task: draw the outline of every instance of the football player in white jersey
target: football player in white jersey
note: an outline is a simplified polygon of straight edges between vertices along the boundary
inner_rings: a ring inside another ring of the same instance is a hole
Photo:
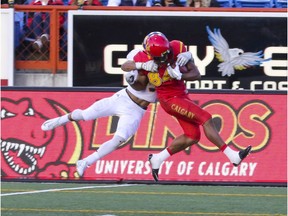
[[[101,158],[117,149],[117,147],[128,140],[132,136],[135,134],[149,104],[156,101],[156,95],[154,86],[153,86],[146,81],[137,81],[138,71],[136,70],[124,74],[129,86],[117,92],[110,97],[98,100],[85,110],[77,109],[68,114],[56,118],[50,119],[44,122],[41,127],[42,130],[47,131],[66,124],[71,121],[76,121],[85,120],[85,121],[97,119],[101,117],[112,116],[119,116],[119,119],[116,131],[112,139],[109,140],[101,145],[98,150],[82,160],[78,160],[76,164],[76,169],[79,175],[82,176],[86,168],[94,163]],[[129,59],[133,57],[135,51],[131,51],[126,58]],[[142,65],[148,70],[152,70],[152,65]]]
[[[148,106],[151,102],[155,102],[156,98],[155,90],[153,86],[148,85],[142,90],[136,90],[131,87],[134,83],[135,88],[139,89],[142,87],[136,82],[138,71],[132,71],[124,75],[128,82],[132,83],[125,88],[117,92],[110,97],[98,100],[85,110],[77,109],[68,114],[45,121],[40,128],[45,131],[51,130],[59,126],[61,126],[71,121],[87,120],[94,120],[102,117],[111,116],[119,116],[119,119],[116,131],[112,139],[108,140],[100,146],[98,150],[82,160],[77,161],[76,168],[79,175],[82,176],[86,168],[94,163],[101,158],[117,149],[117,147],[128,140],[132,136],[135,134]]]
[[[56,118],[50,119],[44,122],[41,127],[42,130],[47,131],[66,124],[71,121],[90,120],[94,120],[102,117],[113,116],[119,116],[119,119],[116,131],[112,139],[109,140],[102,144],[97,151],[91,154],[85,158],[76,162],[76,169],[79,175],[82,176],[85,170],[91,165],[101,158],[117,149],[118,146],[126,142],[129,138],[135,134],[149,104],[156,101],[155,87],[149,83],[146,76],[138,76],[138,70],[134,70],[124,74],[125,78],[128,83],[127,87],[117,92],[110,97],[101,99],[102,100],[97,101],[85,110],[77,109],[68,114]],[[156,72],[158,67],[153,61],[149,61],[138,66],[138,69],[143,69],[147,71],[152,71]],[[130,52],[127,56],[127,60],[133,60],[133,57],[140,51],[135,49]],[[178,59],[183,61],[183,57],[186,62],[191,58],[185,59],[185,56]]]

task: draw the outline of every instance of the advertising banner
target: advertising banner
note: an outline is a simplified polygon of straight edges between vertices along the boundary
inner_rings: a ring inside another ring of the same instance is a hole
[[[118,117],[106,117],[91,121],[72,122],[51,131],[42,131],[40,127],[45,120],[66,114],[78,108],[85,109],[96,101],[114,94],[114,90],[98,92],[93,89],[72,89],[49,90],[45,89],[29,90],[10,90],[6,88],[2,91],[1,104],[1,171],[2,179],[54,179],[95,181],[100,180],[153,181],[149,164],[147,160],[149,154],[159,152],[171,144],[172,140],[183,133],[176,119],[167,114],[158,103],[150,104],[146,113],[136,134],[116,150],[89,167],[81,178],[77,175],[75,168],[76,161],[85,157],[96,151],[101,144],[112,138],[116,128]],[[253,147],[252,152],[238,167],[234,167],[229,161],[224,154],[208,141],[203,132],[199,143],[171,157],[163,163],[160,172],[160,181],[215,182],[236,182],[281,183],[287,182],[287,96],[283,94],[271,94],[239,92],[226,92],[217,91],[213,93],[212,92],[191,92],[188,96],[204,109],[211,113],[217,128],[221,136],[230,147],[236,150],[243,149],[249,145]]]
[[[195,63],[198,67],[202,77],[201,81],[187,82],[187,87],[191,89],[238,89],[261,90],[287,90],[287,22],[286,13],[252,12],[208,12],[142,11],[69,11],[69,29],[73,29],[69,34],[69,65],[68,69],[70,86],[93,86],[118,87],[125,86],[123,72],[120,67],[125,60],[127,54],[134,48],[142,48],[142,43],[145,36],[152,31],[159,31],[164,33],[170,41],[175,39],[183,41],[187,48],[193,55]],[[224,45],[221,49],[216,52],[216,47]],[[252,54],[247,58],[243,57],[248,53]],[[213,35],[217,35],[216,40],[212,40]],[[259,63],[259,58],[266,61]],[[230,72],[225,68],[233,68]]]

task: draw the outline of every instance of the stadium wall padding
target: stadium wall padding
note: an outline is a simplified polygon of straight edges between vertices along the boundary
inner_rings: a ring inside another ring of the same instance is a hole
[[[1,110],[2,115],[1,124],[1,180],[39,180],[88,181],[142,181],[153,182],[147,158],[149,154],[158,152],[170,145],[173,139],[183,133],[179,125],[175,119],[164,112],[159,103],[151,104],[142,121],[137,133],[115,151],[90,167],[81,179],[76,173],[75,168],[76,161],[96,151],[102,143],[110,139],[114,134],[118,119],[117,117],[107,117],[91,121],[74,122],[47,132],[42,131],[40,127],[45,120],[69,113],[77,108],[84,109],[96,101],[112,95],[119,88],[20,88],[2,87]],[[231,182],[260,183],[287,183],[287,97],[286,92],[254,91],[190,90],[189,97],[204,109],[211,113],[220,134],[230,147],[236,150],[242,149],[249,145],[253,147],[252,153],[243,161],[239,167],[234,167],[220,151],[206,139],[203,132],[199,143],[169,158],[163,165],[160,172],[160,182],[194,182],[227,183]]]

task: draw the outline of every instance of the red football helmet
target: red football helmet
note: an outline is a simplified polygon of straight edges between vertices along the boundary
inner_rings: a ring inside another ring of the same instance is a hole
[[[169,52],[170,52],[170,45],[168,40],[165,35],[160,32],[150,32],[145,38],[143,42],[143,46],[147,53],[156,61],[163,63],[167,60]]]

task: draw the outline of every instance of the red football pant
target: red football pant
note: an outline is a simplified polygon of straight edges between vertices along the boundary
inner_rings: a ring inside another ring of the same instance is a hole
[[[211,114],[204,110],[193,102],[192,100],[187,97],[189,96],[183,96],[181,97],[174,97],[167,100],[159,100],[162,107],[167,113],[173,116],[177,119],[183,130],[185,135],[196,141],[200,140],[201,135],[199,126],[204,124],[207,121],[212,118]]]

